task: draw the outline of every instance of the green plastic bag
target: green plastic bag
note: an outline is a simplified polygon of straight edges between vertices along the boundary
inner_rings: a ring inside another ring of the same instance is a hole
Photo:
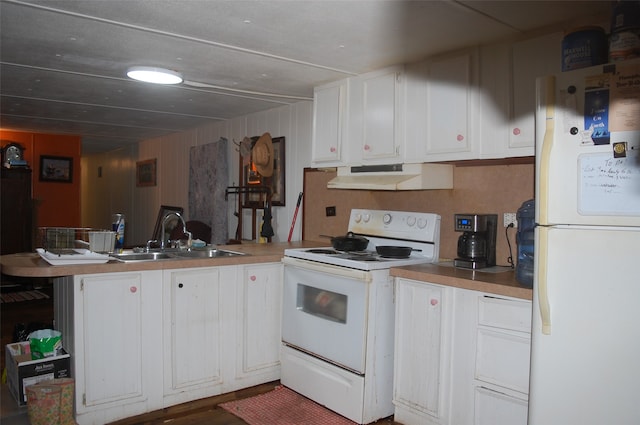
[[[33,360],[56,356],[61,353],[62,347],[61,332],[50,329],[44,329],[32,332],[29,336],[31,355]]]

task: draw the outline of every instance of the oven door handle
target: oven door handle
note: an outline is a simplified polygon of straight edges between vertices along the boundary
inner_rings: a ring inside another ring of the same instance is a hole
[[[284,257],[282,260],[285,266],[292,266],[307,270],[336,275],[347,278],[354,279],[368,283],[372,281],[372,274],[368,271],[359,270],[322,263],[304,260],[288,257]]]

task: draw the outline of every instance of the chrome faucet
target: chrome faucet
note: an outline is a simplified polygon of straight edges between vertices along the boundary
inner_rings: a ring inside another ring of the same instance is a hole
[[[183,228],[183,233],[187,235],[188,239],[187,245],[190,249],[192,245],[192,233],[188,231],[186,225],[185,221],[180,213],[176,212],[168,212],[164,217],[162,221],[161,228],[161,236],[160,247],[163,251],[165,248],[165,224],[167,220],[171,215],[175,216],[179,219],[182,224]]]

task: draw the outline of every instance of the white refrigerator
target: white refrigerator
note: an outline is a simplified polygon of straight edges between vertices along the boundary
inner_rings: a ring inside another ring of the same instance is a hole
[[[640,59],[577,70],[539,79],[536,120],[536,214],[531,365],[528,425],[640,425]]]

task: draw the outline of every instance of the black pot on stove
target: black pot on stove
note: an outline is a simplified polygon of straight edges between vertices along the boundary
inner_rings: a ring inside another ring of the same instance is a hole
[[[362,251],[366,249],[370,241],[367,238],[357,235],[352,232],[348,232],[346,236],[336,237],[324,235],[320,235],[322,236],[331,238],[332,247],[339,251]]]

